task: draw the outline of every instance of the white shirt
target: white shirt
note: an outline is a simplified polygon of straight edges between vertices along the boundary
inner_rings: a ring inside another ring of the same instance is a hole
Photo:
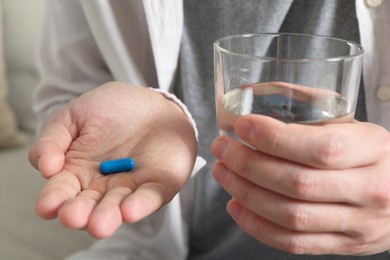
[[[58,3],[48,10],[48,16],[59,17],[66,20],[51,19],[57,23],[46,23],[42,46],[40,66],[43,80],[39,86],[34,109],[38,113],[42,125],[55,110],[82,94],[106,82],[114,80],[130,82],[138,85],[158,87],[164,91],[170,91],[173,85],[179,57],[180,42],[183,30],[183,9],[181,0],[152,0],[134,1],[84,0],[79,1],[71,0],[50,1]],[[186,206],[191,204],[191,179],[186,188],[156,214],[136,224],[124,224],[113,237],[97,243],[89,255],[92,259],[107,258],[99,251],[109,247],[121,248],[109,259],[124,259],[127,254],[137,259],[185,259],[188,253]],[[356,10],[358,18],[362,46],[365,50],[363,70],[368,118],[372,122],[383,126],[390,130],[390,96],[390,28],[390,0],[356,0]],[[73,259],[88,259],[87,255],[75,255]],[[202,166],[202,161],[198,160],[194,172]]]
[[[390,28],[390,1],[386,0],[356,0],[356,9],[359,25],[361,43],[365,51],[363,67],[363,74],[366,96],[367,115],[369,121],[383,126],[390,130]]]

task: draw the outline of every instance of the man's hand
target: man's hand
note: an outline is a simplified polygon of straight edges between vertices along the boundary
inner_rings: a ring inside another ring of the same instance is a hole
[[[390,249],[390,135],[386,130],[373,124],[356,122],[324,125],[323,126],[286,124],[269,117],[250,115],[239,118],[235,126],[235,132],[242,140],[256,148],[252,149],[240,142],[226,136],[216,138],[211,146],[211,150],[218,160],[213,167],[213,176],[233,198],[227,205],[227,210],[242,229],[260,241],[280,249],[296,254],[340,254],[367,255],[382,252]]]
[[[29,154],[30,162],[48,181],[38,196],[36,206],[37,214],[48,219],[58,217],[65,226],[78,229],[86,228],[93,237],[102,238],[110,236],[124,222],[135,222],[149,215],[171,200],[181,188],[189,177],[196,157],[196,139],[192,125],[188,119],[177,105],[160,94],[150,89],[117,82],[109,83],[81,96],[62,110],[58,111],[47,124],[40,137],[32,147]],[[135,169],[131,172],[118,173],[106,176],[99,173],[98,167],[101,161],[121,158],[130,156],[135,162]]]

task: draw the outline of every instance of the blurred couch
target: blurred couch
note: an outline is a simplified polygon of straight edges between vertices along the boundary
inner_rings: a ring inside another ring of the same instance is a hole
[[[93,241],[85,232],[69,230],[61,226],[57,220],[46,221],[39,218],[35,213],[34,208],[35,198],[40,188],[44,185],[45,181],[28,163],[27,155],[29,147],[34,139],[36,119],[31,108],[32,104],[31,100],[34,89],[40,80],[36,64],[36,52],[43,22],[45,0],[0,0],[0,85],[0,173],[1,177],[0,186],[0,259],[9,259],[50,260],[63,259],[66,255],[90,245]]]

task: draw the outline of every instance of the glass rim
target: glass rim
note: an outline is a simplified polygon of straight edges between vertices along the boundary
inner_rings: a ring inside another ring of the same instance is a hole
[[[362,46],[356,42],[333,37],[312,34],[290,33],[249,33],[247,34],[236,34],[223,37],[216,40],[213,45],[216,50],[222,53],[238,56],[264,60],[270,61],[291,62],[303,62],[301,63],[310,62],[331,62],[345,60],[353,59],[363,56],[364,50]],[[356,53],[347,55],[343,55],[331,57],[323,58],[306,58],[290,59],[273,57],[252,55],[231,51],[219,45],[224,41],[236,38],[249,38],[255,36],[291,36],[306,37],[324,39],[331,40],[337,42],[343,43],[347,45],[352,46],[356,48]]]

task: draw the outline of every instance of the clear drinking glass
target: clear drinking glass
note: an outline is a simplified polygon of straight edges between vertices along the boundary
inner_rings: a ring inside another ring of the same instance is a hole
[[[218,40],[214,43],[215,87],[217,121],[220,134],[226,134],[234,136],[233,129],[235,121],[239,116],[249,114],[260,114],[270,116],[288,123],[315,124],[321,124],[333,122],[345,122],[352,121],[354,116],[361,77],[363,50],[361,46],[353,42],[340,39],[311,35],[279,33],[275,34],[253,34],[233,35]]]

